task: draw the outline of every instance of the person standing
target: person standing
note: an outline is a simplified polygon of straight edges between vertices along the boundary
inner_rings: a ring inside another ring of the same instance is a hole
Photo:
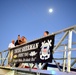
[[[20,35],[18,35],[18,37],[15,43],[15,46],[22,44],[22,43]]]
[[[18,37],[18,38],[15,43],[15,46],[23,44],[26,44],[27,43],[27,39],[23,36],[21,38],[19,34]],[[25,64],[24,63],[20,63],[18,61],[15,65],[15,67],[21,67]]]
[[[8,49],[15,47],[15,40],[11,40],[13,41],[9,44]]]
[[[10,49],[15,47],[14,43],[15,45],[15,40],[11,40],[13,41],[8,45],[9,54],[8,55],[8,63],[9,65],[12,61],[13,52],[11,51],[10,50]]]
[[[23,44],[27,43],[27,39],[23,36],[21,38],[22,44]]]
[[[44,35],[44,37],[49,35],[49,32],[47,31],[45,31],[43,35]]]
[[[44,37],[45,37],[49,35],[49,31],[44,31],[44,35],[43,33]],[[48,63],[45,63],[44,67],[43,65],[43,69],[47,69],[48,65]]]

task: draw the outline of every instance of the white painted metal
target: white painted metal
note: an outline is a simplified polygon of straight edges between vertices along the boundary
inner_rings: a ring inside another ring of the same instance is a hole
[[[58,51],[54,51],[57,52],[63,52],[68,50],[56,50]],[[68,51],[76,51],[76,48],[73,48]]]
[[[63,58],[63,72],[65,71],[66,63],[66,59],[65,61],[66,55],[66,51],[64,51]],[[65,50],[67,50],[67,46],[63,46],[65,47]]]
[[[68,60],[67,65],[67,71],[70,72],[70,71],[71,65],[70,67],[71,63],[71,53],[70,49],[72,48],[72,30],[69,30],[68,41],[68,51],[67,62]]]
[[[75,27],[76,28],[76,25],[68,28],[64,29],[54,33],[47,36],[50,36],[50,35],[56,35],[64,32],[64,34],[63,37],[60,40],[57,45],[54,47],[54,52],[63,52],[64,51],[64,56],[63,56],[64,58],[62,59],[63,60],[63,72],[57,71],[57,70],[41,70],[39,68],[36,71],[35,69],[31,69],[31,68],[30,69],[24,69],[24,68],[14,68],[12,67],[12,68],[8,68],[9,70],[14,70],[14,71],[22,71],[22,72],[26,72],[27,71],[27,72],[34,72],[38,74],[43,73],[48,75],[48,74],[53,74],[53,75],[76,75],[76,73],[73,72],[70,72],[70,67],[71,67],[71,65],[74,65],[75,64],[75,60],[74,63],[71,64],[71,50],[76,50],[76,48],[75,48],[74,49],[72,48],[72,45],[73,43],[72,43],[72,30],[74,33],[76,33]],[[62,46],[65,46],[65,50],[58,51],[58,50],[56,51],[57,48],[60,46],[61,46],[62,41],[65,39],[66,36],[68,35],[69,32],[69,37],[68,37],[68,44],[64,44],[64,45],[62,45]],[[66,60],[65,60],[67,58],[68,62],[67,62],[67,72],[64,72],[65,71],[65,63],[66,63]],[[68,54],[66,58],[66,52],[68,52]],[[1,53],[8,51],[8,50],[3,51]],[[66,47],[68,46],[68,51],[67,51],[67,48]],[[20,47],[20,46],[17,46],[17,47]],[[43,39],[44,37],[42,37]],[[36,39],[37,41],[38,39]],[[75,42],[74,44],[76,44]],[[4,69],[6,69],[5,67]],[[38,65],[37,65],[38,68]],[[2,60],[2,58],[1,59]],[[41,39],[41,38],[40,39]],[[1,67],[0,67],[1,68]],[[68,72],[68,73],[67,73]]]
[[[76,35],[76,30],[74,30],[73,31]]]
[[[71,63],[71,67],[76,63],[76,59]]]
[[[56,50],[60,45],[65,38],[68,34],[68,31],[66,32],[65,33],[61,39],[56,46],[57,47],[54,47],[53,51],[57,51]]]
[[[26,73],[28,72],[28,75],[30,74],[31,75],[31,74],[34,75],[37,75],[42,73],[44,75],[52,75],[50,74],[55,75],[76,75],[76,72],[61,72],[57,70],[42,70],[38,69],[40,70],[36,69],[31,69],[31,71],[28,70],[30,69],[17,68],[11,67],[13,68],[8,67],[10,68],[4,67],[0,67],[2,71],[3,70],[7,70],[9,71],[5,74],[11,75],[9,74],[14,75],[16,75],[18,71],[19,72]],[[2,68],[3,68],[3,69],[2,70]],[[33,73],[35,74],[33,74],[32,73]],[[21,75],[21,74],[20,73],[20,75]],[[25,75],[26,75],[26,74],[25,73]]]

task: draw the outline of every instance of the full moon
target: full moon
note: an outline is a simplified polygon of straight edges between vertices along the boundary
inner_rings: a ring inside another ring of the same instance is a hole
[[[49,12],[52,13],[53,11],[53,9],[49,9]]]

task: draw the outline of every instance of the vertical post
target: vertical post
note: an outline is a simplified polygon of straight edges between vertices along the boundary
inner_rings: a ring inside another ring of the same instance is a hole
[[[2,60],[2,51],[1,54],[1,66],[3,61]]]
[[[0,53],[0,62],[1,60],[1,51]],[[1,61],[0,64],[1,66]]]
[[[68,41],[68,53],[67,60],[68,58],[67,62],[68,60],[67,65],[67,71],[70,72],[71,62],[71,51],[70,51],[72,47],[72,30],[69,30]]]
[[[38,64],[40,63],[36,63],[37,69],[39,70],[39,65]],[[38,72],[37,71],[36,75],[40,75],[40,73]]]
[[[66,58],[65,60],[66,56],[66,51],[64,51],[63,56],[63,73],[65,71],[66,63]],[[65,50],[67,49],[67,46],[64,46]]]

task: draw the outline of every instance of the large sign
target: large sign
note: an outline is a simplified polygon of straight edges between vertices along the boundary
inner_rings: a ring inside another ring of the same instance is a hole
[[[34,41],[30,42],[28,42],[28,43],[18,47],[12,49],[13,53],[13,62],[17,62],[26,63],[38,63],[43,62],[41,63],[48,62],[52,62],[53,56],[52,51],[53,53],[52,49],[53,51],[54,43],[54,35],[50,35],[52,36],[48,36]]]

